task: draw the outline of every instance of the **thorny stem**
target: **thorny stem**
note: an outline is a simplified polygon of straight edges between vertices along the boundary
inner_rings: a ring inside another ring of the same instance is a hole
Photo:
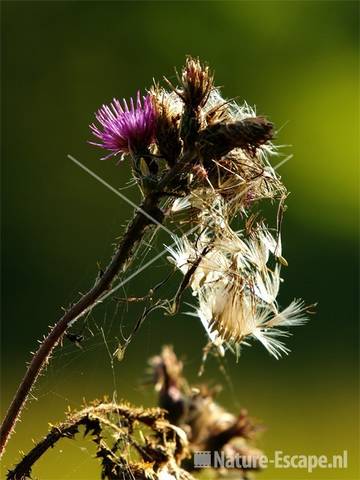
[[[95,443],[99,445],[102,441],[102,426],[108,427],[118,433],[124,436],[126,435],[125,430],[120,428],[117,424],[109,420],[106,415],[113,414],[126,418],[131,426],[136,421],[162,432],[166,429],[168,424],[164,419],[164,412],[159,409],[145,409],[131,407],[127,405],[112,403],[101,403],[97,405],[93,405],[73,414],[68,414],[68,420],[52,427],[48,434],[32,448],[28,454],[26,454],[13,470],[9,471],[7,478],[9,480],[20,480],[30,478],[32,468],[39,459],[62,438],[73,439],[79,432],[79,426],[85,426],[85,435],[90,432],[94,439]]]
[[[135,245],[139,243],[147,230],[153,223],[150,218],[138,211],[129,225],[112,258],[103,274],[97,281],[94,286],[75,303],[68,308],[66,312],[51,329],[49,333],[40,344],[39,348],[32,358],[25,374],[14,396],[0,429],[0,458],[4,452],[5,447],[31,391],[34,386],[39,375],[49,361],[52,352],[58,344],[69,326],[94,307],[101,298],[111,287],[121,269],[125,267],[130,258]],[[196,152],[187,152],[164,177],[158,184],[155,190],[147,194],[141,205],[141,209],[161,223],[163,222],[163,215],[159,208],[159,204],[163,191],[170,187],[179,174],[191,163],[196,156]]]

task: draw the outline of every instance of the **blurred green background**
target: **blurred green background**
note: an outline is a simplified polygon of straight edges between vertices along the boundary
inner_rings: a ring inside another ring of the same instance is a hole
[[[224,376],[215,360],[210,360],[203,379],[225,386],[218,400],[235,413],[241,405],[268,427],[258,443],[270,457],[276,449],[291,454],[335,454],[349,450],[349,469],[341,471],[317,470],[310,475],[300,470],[268,470],[258,475],[258,479],[358,479],[357,458],[357,366],[357,286],[358,246],[357,237],[358,137],[358,2],[304,2],[25,2],[2,3],[2,31],[3,285],[1,410],[3,416],[37,341],[61,314],[60,306],[65,306],[93,282],[99,261],[104,265],[113,250],[111,245],[132,213],[130,207],[66,158],[70,153],[117,188],[125,186],[129,179],[128,165],[98,161],[102,153],[87,143],[94,110],[114,97],[128,97],[150,85],[153,78],[173,77],[173,66],[181,67],[185,54],[197,55],[211,64],[225,96],[256,104],[259,113],[268,115],[281,129],[277,143],[291,145],[283,151],[295,156],[278,171],[291,192],[283,230],[285,255],[289,262],[280,298],[283,306],[294,297],[302,297],[309,303],[318,302],[317,314],[289,340],[292,355],[277,362],[259,345],[244,349],[238,364],[230,354],[226,358]],[[68,342],[56,352],[46,374],[42,376],[8,446],[2,467],[5,472],[19,457],[19,450],[27,451],[35,440],[46,432],[48,422],[60,422],[68,405],[79,407],[82,402],[106,394],[148,406],[154,404],[154,394],[140,385],[148,357],[157,353],[163,343],[171,343],[184,359],[190,378],[196,381],[205,334],[196,318],[183,315],[167,317],[157,313],[149,317],[121,363],[116,360],[112,370],[107,345],[112,353],[123,332],[127,334],[137,318],[138,308],[131,306],[127,309],[112,302],[93,311],[81,350]],[[88,442],[63,442],[40,462],[33,473],[44,480],[89,480],[99,478],[99,470]],[[165,260],[157,263],[127,286],[128,294],[143,293],[169,270]],[[133,199],[139,199],[135,188],[123,191]],[[169,239],[162,234],[157,248]]]

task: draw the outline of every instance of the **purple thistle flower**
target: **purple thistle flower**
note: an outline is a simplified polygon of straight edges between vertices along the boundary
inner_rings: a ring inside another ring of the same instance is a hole
[[[141,102],[140,90],[137,94],[136,107],[132,98],[130,100],[130,110],[124,98],[123,100],[124,108],[116,98],[110,105],[103,105],[96,114],[96,118],[101,127],[91,123],[90,128],[93,134],[102,141],[101,143],[89,142],[94,145],[99,146],[111,152],[108,156],[101,158],[105,159],[120,153],[141,153],[154,141],[156,121],[156,112],[150,95],[144,96]]]

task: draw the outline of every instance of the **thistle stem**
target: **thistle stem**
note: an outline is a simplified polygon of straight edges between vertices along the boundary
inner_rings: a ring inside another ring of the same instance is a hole
[[[4,451],[5,447],[31,391],[39,375],[49,361],[52,352],[59,342],[69,326],[94,307],[104,294],[110,289],[113,282],[129,260],[134,247],[140,242],[149,226],[154,225],[151,217],[159,223],[163,222],[164,216],[159,208],[159,203],[164,191],[173,185],[179,174],[181,174],[196,157],[196,152],[186,152],[179,160],[158,183],[156,190],[148,193],[127,229],[103,275],[98,279],[94,286],[75,303],[69,307],[65,314],[61,317],[41,343],[39,348],[32,358],[25,374],[14,396],[0,429],[0,459]]]
[[[79,301],[72,305],[58,321],[41,343],[39,348],[32,358],[27,370],[20,384],[1,426],[0,433],[0,455],[3,453],[4,449],[25,404],[28,396],[42,370],[48,362],[52,352],[61,339],[70,324],[77,320],[94,306],[104,293],[110,289],[113,282],[130,257],[134,247],[143,237],[146,229],[152,222],[149,218],[139,211],[129,225],[115,253],[103,274],[89,291],[81,297]],[[160,222],[162,221],[156,213],[158,211],[159,195],[149,194],[145,199],[141,207],[144,211],[155,218]]]

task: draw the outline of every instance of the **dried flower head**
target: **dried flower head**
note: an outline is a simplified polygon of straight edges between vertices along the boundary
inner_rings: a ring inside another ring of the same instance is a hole
[[[99,146],[111,152],[106,158],[120,154],[124,154],[132,152],[136,154],[142,154],[154,140],[156,120],[156,112],[150,95],[144,96],[142,100],[139,90],[137,94],[136,105],[131,97],[130,102],[130,109],[125,99],[123,99],[123,107],[117,98],[109,105],[103,105],[96,114],[96,118],[100,125],[99,127],[95,124],[91,124],[90,128],[93,134],[101,141],[100,143],[90,142],[94,145]]]
[[[247,443],[250,438],[253,442],[262,426],[254,423],[244,408],[236,415],[229,412],[215,401],[215,396],[219,391],[219,387],[210,388],[206,385],[191,387],[182,373],[183,365],[177,358],[171,347],[165,346],[162,350],[161,354],[149,360],[153,376],[153,380],[159,393],[159,405],[166,405],[169,419],[186,433],[191,454],[198,451],[224,452],[227,459],[233,459],[240,455],[252,460],[236,470],[236,478],[244,480],[248,478],[248,471],[252,469],[260,469],[259,458],[263,453]]]
[[[151,91],[151,93],[156,111],[156,141],[160,156],[162,157],[168,162],[169,166],[173,166],[180,155],[182,146],[179,135],[180,121],[183,109],[183,104],[181,100],[175,92],[168,93],[165,89],[155,86]]]
[[[213,86],[213,77],[208,66],[201,63],[199,59],[188,56],[184,67],[182,71],[181,80],[181,89],[179,93],[185,104],[191,106],[194,110],[205,105],[208,99]]]
[[[210,157],[218,160],[235,148],[240,148],[251,156],[255,156],[258,148],[273,138],[273,124],[262,117],[255,117],[246,119],[233,123],[217,123],[209,126],[201,132],[201,136],[199,141],[201,153],[205,158]]]

